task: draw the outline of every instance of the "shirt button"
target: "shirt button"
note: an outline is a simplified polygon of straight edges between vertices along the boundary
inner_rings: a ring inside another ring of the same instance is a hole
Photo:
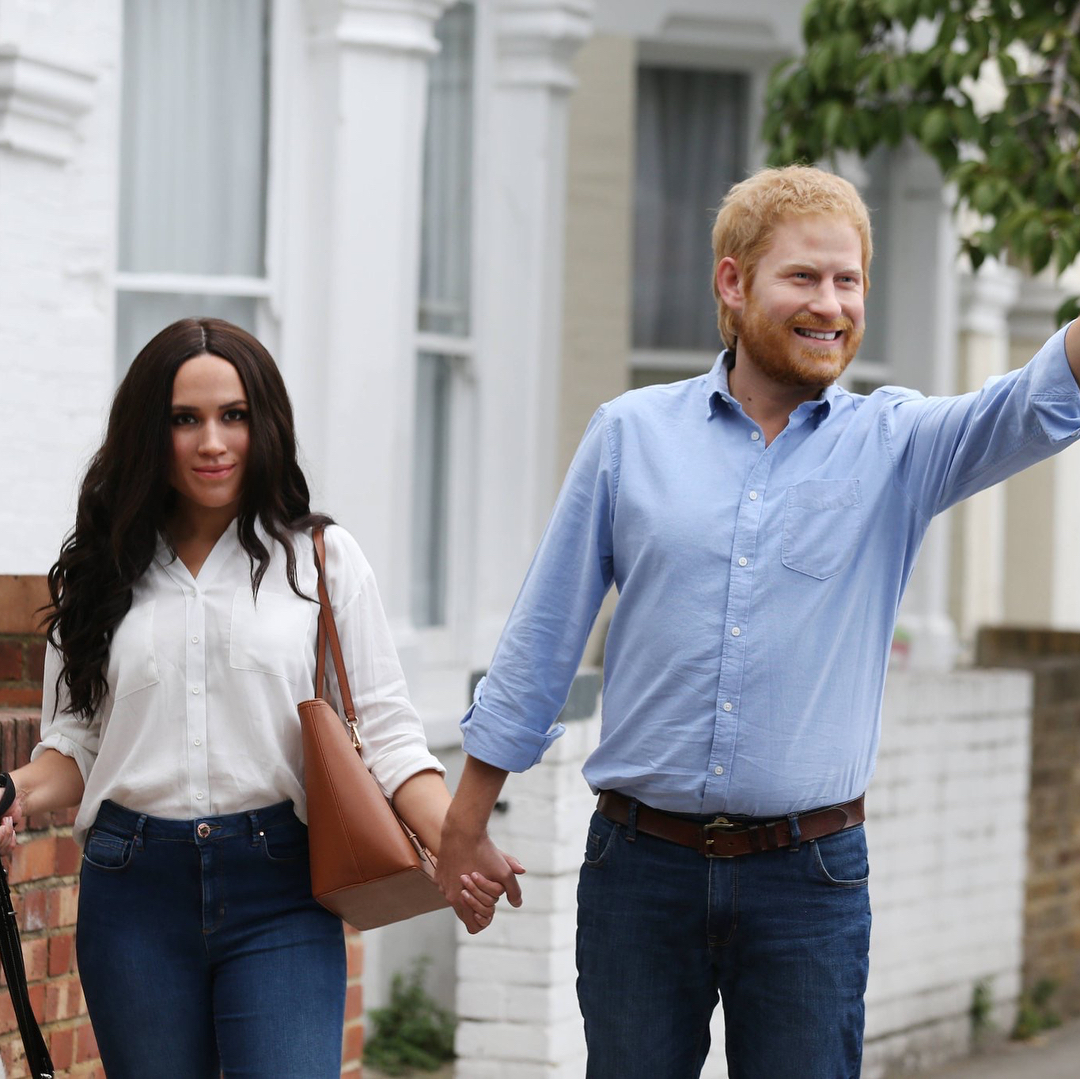
[[[195,796],[196,800],[202,800],[204,797],[204,793],[201,791],[196,791]]]
[[[750,436],[752,441],[758,441],[761,436],[759,431],[753,431]]]
[[[196,634],[191,637],[191,642],[195,644],[199,643],[199,638]]]
[[[726,712],[731,712],[733,708],[732,702],[728,701],[723,704],[723,710]]]
[[[734,626],[731,631],[731,635],[737,637],[741,635],[741,630],[738,626]]]
[[[749,494],[749,500],[757,500],[759,494],[755,491],[751,491]]]
[[[747,557],[739,557],[738,563],[740,567],[745,567],[748,563]]]
[[[202,744],[201,739],[197,738],[195,738],[193,743],[195,746],[199,746]]]
[[[194,686],[193,688],[192,686],[192,693],[197,696],[200,692],[200,688],[198,686]]]
[[[719,776],[723,775],[724,771],[723,766],[717,766],[714,770],[715,775]]]

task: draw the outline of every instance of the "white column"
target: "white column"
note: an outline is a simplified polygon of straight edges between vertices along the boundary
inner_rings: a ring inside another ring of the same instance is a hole
[[[1080,456],[1073,450],[1055,456],[1010,479],[1006,484],[1007,510],[1005,617],[1010,622],[1069,630],[1080,628],[1080,567],[1075,556],[1075,538],[1080,528],[1080,502],[1075,495],[1080,486]],[[1026,362],[1056,330],[1055,312],[1068,293],[1061,287],[1045,279],[1023,279],[1016,303],[1009,315],[1011,367]]]
[[[1006,491],[1002,484],[979,493],[956,508],[953,514],[951,575],[952,579],[953,611],[960,637],[966,648],[972,644],[974,635],[981,625],[1001,623],[1004,616],[1006,504]],[[1018,294],[1020,273],[996,262],[987,262],[977,274],[965,274],[960,281],[959,346],[959,393],[979,389],[989,377],[1004,373],[1009,367],[1009,338],[1008,313]]]
[[[477,320],[479,384],[477,542],[477,627],[472,646],[472,661],[485,666],[514,598],[558,488],[556,472],[566,184],[568,95],[574,84],[570,60],[591,29],[589,0],[502,0],[495,6],[494,83],[483,134],[486,151],[479,182],[483,184],[477,291]]]
[[[889,307],[888,332],[893,341],[908,342],[911,354],[905,365],[905,377],[926,394],[951,394],[957,392],[956,265],[957,245],[951,211],[935,163],[919,149],[908,144],[898,155],[891,212],[890,250],[881,254],[889,260],[889,280],[895,283],[895,298]],[[947,513],[931,524],[902,605],[898,629],[908,637],[906,663],[911,667],[934,670],[950,670],[956,655],[956,630],[948,614],[950,525]]]
[[[409,553],[415,400],[415,349],[423,140],[429,58],[438,50],[432,28],[448,0],[314,0],[309,6],[307,68],[296,89],[307,98],[293,110],[290,127],[303,161],[289,181],[301,220],[285,224],[282,314],[282,352],[288,359],[290,385],[294,387],[301,436],[315,482],[316,500],[354,533],[372,564],[400,648],[409,642]]]

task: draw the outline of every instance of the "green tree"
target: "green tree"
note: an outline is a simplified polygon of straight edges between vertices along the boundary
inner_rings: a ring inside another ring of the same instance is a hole
[[[959,204],[975,211],[979,223],[961,242],[975,269],[989,256],[1001,257],[1036,274],[1051,265],[1058,274],[1076,262],[1080,249],[1080,0],[809,0],[803,14],[804,56],[781,63],[770,77],[764,132],[774,164],[832,159],[841,150],[865,156],[882,143],[894,147],[910,137],[936,160],[945,178],[955,186]],[[1061,323],[1080,313],[1075,296],[1058,309]]]

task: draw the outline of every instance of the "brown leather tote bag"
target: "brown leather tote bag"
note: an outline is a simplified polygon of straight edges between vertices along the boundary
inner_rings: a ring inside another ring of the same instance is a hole
[[[329,641],[345,716],[344,723],[326,699],[317,696],[298,705],[303,741],[312,891],[318,902],[361,931],[396,922],[448,905],[434,881],[435,858],[392,807],[363,762],[356,714],[324,576],[325,550],[322,528],[313,532],[320,604],[315,692],[324,691],[326,647]]]

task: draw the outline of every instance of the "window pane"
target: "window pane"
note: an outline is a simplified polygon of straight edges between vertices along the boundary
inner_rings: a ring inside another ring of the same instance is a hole
[[[416,437],[413,490],[412,611],[414,624],[418,626],[442,625],[446,622],[449,504],[449,471],[452,359],[440,355],[421,353],[418,358],[416,417]]]
[[[678,348],[719,351],[719,337],[710,282],[712,259],[710,234],[713,215],[729,186],[746,175],[748,77],[743,74],[646,67],[638,71],[638,85],[634,247],[634,348]]]
[[[264,275],[264,236],[267,144],[268,0],[125,0],[124,17],[119,268],[126,272]]]
[[[122,377],[141,348],[159,331],[180,318],[195,316],[223,318],[254,334],[256,330],[256,299],[241,297],[132,293],[120,292],[117,298],[117,367],[118,379]]]
[[[471,229],[472,141],[474,13],[471,5],[458,4],[446,12],[435,28],[442,49],[431,62],[424,163],[418,327],[421,331],[466,336],[469,332]]]

